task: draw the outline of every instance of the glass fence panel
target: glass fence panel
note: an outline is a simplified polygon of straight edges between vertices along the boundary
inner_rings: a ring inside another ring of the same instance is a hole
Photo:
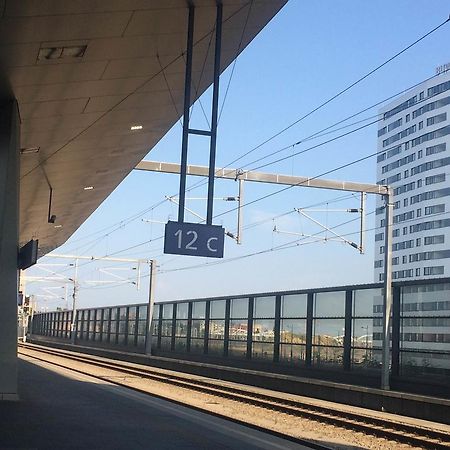
[[[436,284],[413,286],[406,286],[401,289],[401,314],[411,316],[450,316],[450,283],[442,283],[440,284]]]
[[[159,333],[159,321],[157,320],[152,320],[152,325],[151,332],[152,336],[157,336]]]
[[[283,295],[281,299],[281,317],[285,318],[298,317],[306,317],[307,313],[307,294],[294,294],[292,295]]]
[[[208,354],[221,356],[224,352],[224,341],[219,339],[209,339],[208,344]]]
[[[274,343],[272,342],[253,342],[252,345],[252,359],[265,360],[269,361],[273,361],[274,351]]]
[[[186,337],[187,335],[188,321],[186,320],[176,320],[175,335],[177,337]]]
[[[229,331],[229,339],[232,340],[242,340],[247,341],[248,324],[247,320],[230,320]]]
[[[334,291],[330,292],[321,292],[315,294],[314,306],[314,310],[313,317],[344,317],[345,313],[345,291]]]
[[[338,347],[324,346],[313,345],[312,350],[312,364],[316,366],[335,366],[339,367],[342,366],[343,360],[343,348]]]
[[[447,380],[450,373],[450,283],[437,283],[427,285],[407,286],[401,287],[400,349],[400,373],[405,376],[427,376],[429,380],[436,379],[441,380]]]
[[[353,317],[372,317],[374,310],[374,305],[383,305],[383,292],[381,288],[377,288],[375,289],[363,289],[354,291],[353,304]]]
[[[210,320],[209,325],[209,338],[212,339],[219,339],[223,340],[225,335],[225,321],[223,320]]]
[[[188,351],[187,350],[187,338],[185,337],[176,337],[175,340],[175,351],[182,352]]]
[[[225,319],[226,300],[215,300],[210,302],[210,318],[215,319]]]
[[[247,356],[247,344],[246,342],[238,341],[232,341],[230,340],[228,344],[228,353],[229,357],[241,359],[245,359]]]
[[[271,318],[275,317],[275,296],[269,297],[257,297],[254,299],[254,303],[253,318]]]
[[[200,354],[204,352],[204,340],[202,339],[195,338],[191,338],[190,347],[190,352],[195,353],[200,353]]]
[[[201,301],[199,302],[193,302],[192,311],[192,318],[199,319],[204,319],[206,316],[206,303],[205,301]]]
[[[205,320],[192,319],[191,330],[191,337],[195,339],[198,338],[204,338],[205,336]]]
[[[232,299],[231,302],[230,317],[233,318],[247,318],[248,316],[248,305],[249,299],[247,298],[241,298],[237,299]]]
[[[252,334],[252,341],[270,342],[274,342],[275,320],[271,319],[256,319],[253,321]]]
[[[297,344],[289,343],[291,344],[280,344],[280,362],[284,363],[295,364],[304,364],[306,355],[306,346]]]
[[[162,318],[165,319],[172,319],[173,317],[173,304],[169,303],[165,303],[167,304],[162,304]]]
[[[321,345],[334,346],[343,346],[344,333],[345,327],[345,319],[313,319],[313,344]]]
[[[176,313],[176,318],[179,319],[188,319],[188,308],[189,304],[187,303],[180,303],[176,305],[177,310]]]
[[[280,325],[280,343],[302,344],[306,344],[306,319],[282,319]]]
[[[171,345],[172,339],[173,338],[164,336],[162,337],[161,338],[161,350],[164,351],[170,351],[171,349]]]
[[[162,320],[161,323],[161,336],[171,336],[172,334],[172,320]]]

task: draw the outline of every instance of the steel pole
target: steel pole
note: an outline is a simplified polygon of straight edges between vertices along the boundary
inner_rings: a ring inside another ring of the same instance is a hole
[[[72,312],[71,335],[71,343],[74,344],[76,343],[76,336],[77,332],[76,328],[77,322],[76,323],[77,308],[76,301],[77,291],[78,285],[77,287],[78,280],[77,282],[78,272],[78,259],[76,259],[75,262],[75,269],[73,283],[74,284],[73,288],[73,292],[72,299],[73,297],[72,306]]]
[[[364,254],[365,248],[365,220],[366,202],[366,198],[367,194],[365,192],[361,192],[361,197],[360,212],[361,216],[360,221],[360,249],[359,249],[361,254]]]
[[[217,4],[216,23],[215,46],[214,77],[212,107],[211,133],[210,146],[209,170],[208,175],[208,189],[207,212],[206,222],[208,225],[212,225],[213,210],[214,190],[215,167],[216,155],[217,133],[218,109],[220,71],[221,51],[222,29],[222,24],[223,6],[220,0]]]
[[[383,317],[382,363],[381,389],[390,390],[390,325],[392,306],[392,242],[393,208],[393,192],[390,187],[387,194],[383,196],[385,200],[385,249],[384,272],[384,294]]]
[[[243,221],[243,207],[244,185],[244,180],[240,179],[238,179],[239,187],[238,207],[237,220],[237,235],[236,240],[237,244],[241,244],[242,243]]]
[[[147,316],[147,325],[146,334],[145,351],[146,355],[151,356],[152,352],[152,321],[154,305],[154,296],[156,272],[156,260],[151,260],[150,263],[149,289],[148,301]]]
[[[179,203],[178,216],[178,222],[184,222],[185,193],[186,187],[187,159],[189,132],[189,114],[191,94],[192,61],[193,53],[193,34],[194,30],[195,8],[192,4],[189,4],[188,29],[187,42],[185,80],[184,99],[183,127],[182,140],[181,162],[180,173]]]

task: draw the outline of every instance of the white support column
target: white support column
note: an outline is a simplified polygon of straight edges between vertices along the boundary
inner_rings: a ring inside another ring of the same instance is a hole
[[[385,202],[385,249],[384,272],[384,296],[383,319],[382,363],[381,388],[386,390],[390,390],[390,364],[391,360],[390,343],[390,330],[392,306],[392,244],[393,214],[393,193],[392,188],[388,188],[388,193],[384,196]]]
[[[0,104],[0,400],[18,400],[17,383],[17,311],[18,277],[17,263],[18,247],[19,199],[19,118],[16,100],[2,100]]]

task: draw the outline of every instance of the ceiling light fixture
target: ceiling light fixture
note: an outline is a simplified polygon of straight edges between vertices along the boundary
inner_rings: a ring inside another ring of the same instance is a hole
[[[22,148],[20,149],[20,153],[23,155],[29,154],[38,153],[40,149],[40,147],[25,147],[27,148]]]
[[[140,130],[144,127],[141,125],[135,125],[131,126],[130,130],[132,131],[136,130]]]
[[[83,188],[85,191],[93,190],[95,188],[92,186],[87,186]]]
[[[66,58],[79,58],[83,57],[85,52],[87,48],[87,45],[78,45],[76,46],[66,46],[50,47],[40,48],[38,54],[38,61],[52,60]]]

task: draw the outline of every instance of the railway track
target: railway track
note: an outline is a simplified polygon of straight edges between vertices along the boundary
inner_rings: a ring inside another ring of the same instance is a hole
[[[19,344],[19,354],[38,360],[89,375],[122,386],[131,387],[125,383],[107,376],[92,375],[83,370],[78,370],[58,362],[48,360],[31,352],[47,355],[106,369],[117,371],[121,374],[146,379],[243,403],[278,412],[319,422],[381,438],[426,449],[450,449],[450,432],[422,427],[358,413],[333,409],[326,406],[303,403],[293,398],[287,398],[274,392],[268,393],[253,389],[249,386],[232,384],[217,380],[203,378],[181,373],[175,373],[162,369],[119,361],[114,361],[104,358],[34,345]],[[311,448],[323,449],[328,448],[314,443]],[[300,440],[303,445],[309,445]]]

